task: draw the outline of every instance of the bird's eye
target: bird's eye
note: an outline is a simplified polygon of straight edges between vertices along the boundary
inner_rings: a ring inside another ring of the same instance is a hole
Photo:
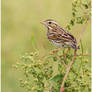
[[[47,22],[50,24],[51,24],[51,22]]]

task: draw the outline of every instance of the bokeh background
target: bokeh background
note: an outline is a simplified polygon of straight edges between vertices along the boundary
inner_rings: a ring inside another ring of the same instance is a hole
[[[42,24],[41,26],[40,22],[46,19],[50,19],[50,18],[55,20],[64,28],[65,28],[67,24],[68,24],[72,16],[72,0],[2,0],[2,92],[24,92],[24,90],[23,89],[19,87],[18,79],[20,78],[21,74],[15,71],[12,66],[18,62],[21,56],[28,52],[32,52],[37,51],[37,50],[41,52],[41,54],[46,54],[46,53],[54,48],[47,39],[46,34],[46,29]],[[90,52],[90,23],[87,27],[82,39],[83,44],[85,52],[91,53]],[[77,25],[72,28],[71,32],[77,39],[83,26],[81,25]]]

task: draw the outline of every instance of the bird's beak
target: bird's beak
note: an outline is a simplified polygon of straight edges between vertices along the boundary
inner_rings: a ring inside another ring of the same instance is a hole
[[[43,21],[44,22],[39,22],[44,25],[45,25],[47,24]]]

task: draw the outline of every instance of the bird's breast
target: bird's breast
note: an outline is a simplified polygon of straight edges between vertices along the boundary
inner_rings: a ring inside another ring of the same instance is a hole
[[[57,42],[53,40],[49,39],[49,40],[54,46],[59,47],[63,47],[64,45],[64,43]]]

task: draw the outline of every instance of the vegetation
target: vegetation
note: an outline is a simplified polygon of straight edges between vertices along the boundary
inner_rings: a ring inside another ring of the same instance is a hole
[[[83,27],[81,31],[80,29],[80,34],[77,40],[77,44],[80,46],[80,50],[76,51],[75,51],[71,49],[68,53],[66,48],[59,49],[55,49],[49,52],[48,54],[41,57],[39,53],[39,51],[28,53],[26,53],[23,57],[22,55],[21,61],[16,63],[15,68],[18,69],[23,75],[23,77],[19,80],[20,82],[20,86],[26,90],[28,92],[91,92],[91,74],[90,57],[90,53],[84,53],[84,49],[83,44],[81,39],[88,23],[90,23],[91,11],[91,1],[89,0],[74,0],[72,4],[72,17],[69,23],[66,27],[66,28],[69,32],[75,25],[79,24]],[[32,44],[34,44],[34,38],[32,38]]]

